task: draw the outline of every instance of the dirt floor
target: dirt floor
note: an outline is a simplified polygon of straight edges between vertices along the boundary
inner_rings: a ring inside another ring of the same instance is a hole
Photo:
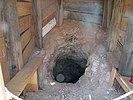
[[[115,89],[110,86],[110,77],[111,67],[107,60],[106,55],[107,57],[106,42],[106,33],[100,26],[94,25],[72,20],[65,20],[62,26],[54,28],[54,29],[44,37],[44,47],[42,51],[39,51],[39,50],[34,53],[32,57],[39,55],[44,56],[45,56],[44,63],[44,64],[39,70],[39,86],[40,90],[37,92],[32,92],[26,93],[25,98],[27,100],[112,100],[120,95],[120,93],[117,93]],[[74,84],[70,83],[59,83],[54,80],[51,71],[51,63],[55,57],[61,49],[59,48],[65,48],[63,47],[68,48],[70,47],[82,50],[87,54],[88,58],[87,67],[84,75],[80,78],[78,82]]]

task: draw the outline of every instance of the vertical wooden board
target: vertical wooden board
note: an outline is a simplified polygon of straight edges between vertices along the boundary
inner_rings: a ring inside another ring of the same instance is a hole
[[[121,21],[120,29],[123,31],[126,31],[128,20],[128,18],[124,18],[124,16]]]
[[[1,66],[1,62],[0,64],[0,100],[7,100],[5,89],[4,81],[3,78]]]
[[[28,2],[18,2],[17,4],[18,12],[18,16],[23,16],[27,15],[32,14],[32,3]]]
[[[23,60],[25,65],[28,60],[31,54],[34,49],[35,45],[35,41],[33,36],[32,38],[26,47],[22,55],[23,55]]]
[[[0,60],[3,74],[5,84],[6,83],[9,81],[10,77],[9,70],[7,64],[7,58],[5,44],[3,34],[4,33],[0,32]]]
[[[33,22],[33,20],[32,15],[27,15],[29,16],[25,16],[19,19],[19,26],[20,34],[30,27],[32,26]]]
[[[24,49],[27,44],[28,44],[32,37],[32,31],[33,27],[32,29],[33,26],[31,27],[24,33],[23,33],[21,37],[21,41],[22,49]]]

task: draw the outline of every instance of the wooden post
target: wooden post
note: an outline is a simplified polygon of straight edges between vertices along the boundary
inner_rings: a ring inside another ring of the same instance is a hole
[[[64,16],[62,15],[64,15],[63,8],[63,0],[58,0],[57,13],[56,18],[57,22],[57,26],[61,26],[62,25]]]
[[[122,13],[124,6],[124,0],[115,0],[114,2],[114,6],[111,20],[110,25],[108,37],[108,50],[110,51],[114,51],[116,48],[118,40],[118,36],[119,36],[118,32],[121,20],[123,12]]]
[[[35,0],[31,1],[33,2],[32,6],[33,4],[33,10],[34,14],[33,12],[34,21],[35,33],[35,43],[38,48],[41,49],[43,46],[42,31],[42,18],[41,7],[40,0]]]
[[[132,76],[133,74],[133,3],[129,14],[128,23],[127,27],[125,40],[121,56],[119,66],[119,70],[118,70],[120,74],[124,75],[125,76]]]
[[[0,100],[7,100],[5,90],[3,77],[2,73],[1,64],[0,65]]]
[[[5,40],[7,51],[8,65],[11,70],[10,72],[12,72],[11,75],[12,77],[17,72],[23,67],[22,52],[21,44],[20,39],[19,25],[18,18],[17,3],[16,5],[17,1],[15,0],[3,0],[4,9],[3,10],[3,17],[5,25],[5,30],[4,34]]]
[[[110,26],[111,19],[112,15],[113,1],[114,0],[104,0],[104,6],[103,13],[103,17],[102,26],[106,28],[109,28]]]

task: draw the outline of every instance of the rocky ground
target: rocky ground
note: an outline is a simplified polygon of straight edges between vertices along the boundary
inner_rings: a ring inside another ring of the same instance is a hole
[[[38,55],[42,55],[45,56],[44,63],[44,65],[40,68],[39,73],[39,85],[40,90],[36,92],[32,92],[26,93],[25,98],[27,100],[112,100],[120,95],[120,93],[117,93],[115,89],[110,86],[110,77],[111,67],[106,58],[107,53],[106,46],[106,32],[99,26],[71,20],[65,20],[62,26],[54,28],[53,30],[44,37],[44,49],[41,51],[36,51],[33,55],[33,57]],[[88,61],[86,70],[84,75],[80,78],[78,82],[74,84],[66,83],[59,83],[54,80],[53,79],[50,71],[50,63],[53,59],[55,57],[55,53],[58,53],[59,49],[64,47],[68,47],[69,46],[74,48],[78,48],[82,50],[88,54]]]

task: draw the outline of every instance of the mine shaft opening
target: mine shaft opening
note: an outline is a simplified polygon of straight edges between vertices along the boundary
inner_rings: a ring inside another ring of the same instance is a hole
[[[76,83],[82,75],[84,75],[86,67],[87,61],[87,59],[83,58],[78,58],[74,59],[76,58],[73,59],[73,57],[63,57],[58,59],[57,58],[55,65],[53,69],[53,73],[54,79],[55,80],[58,82],[63,83]]]

